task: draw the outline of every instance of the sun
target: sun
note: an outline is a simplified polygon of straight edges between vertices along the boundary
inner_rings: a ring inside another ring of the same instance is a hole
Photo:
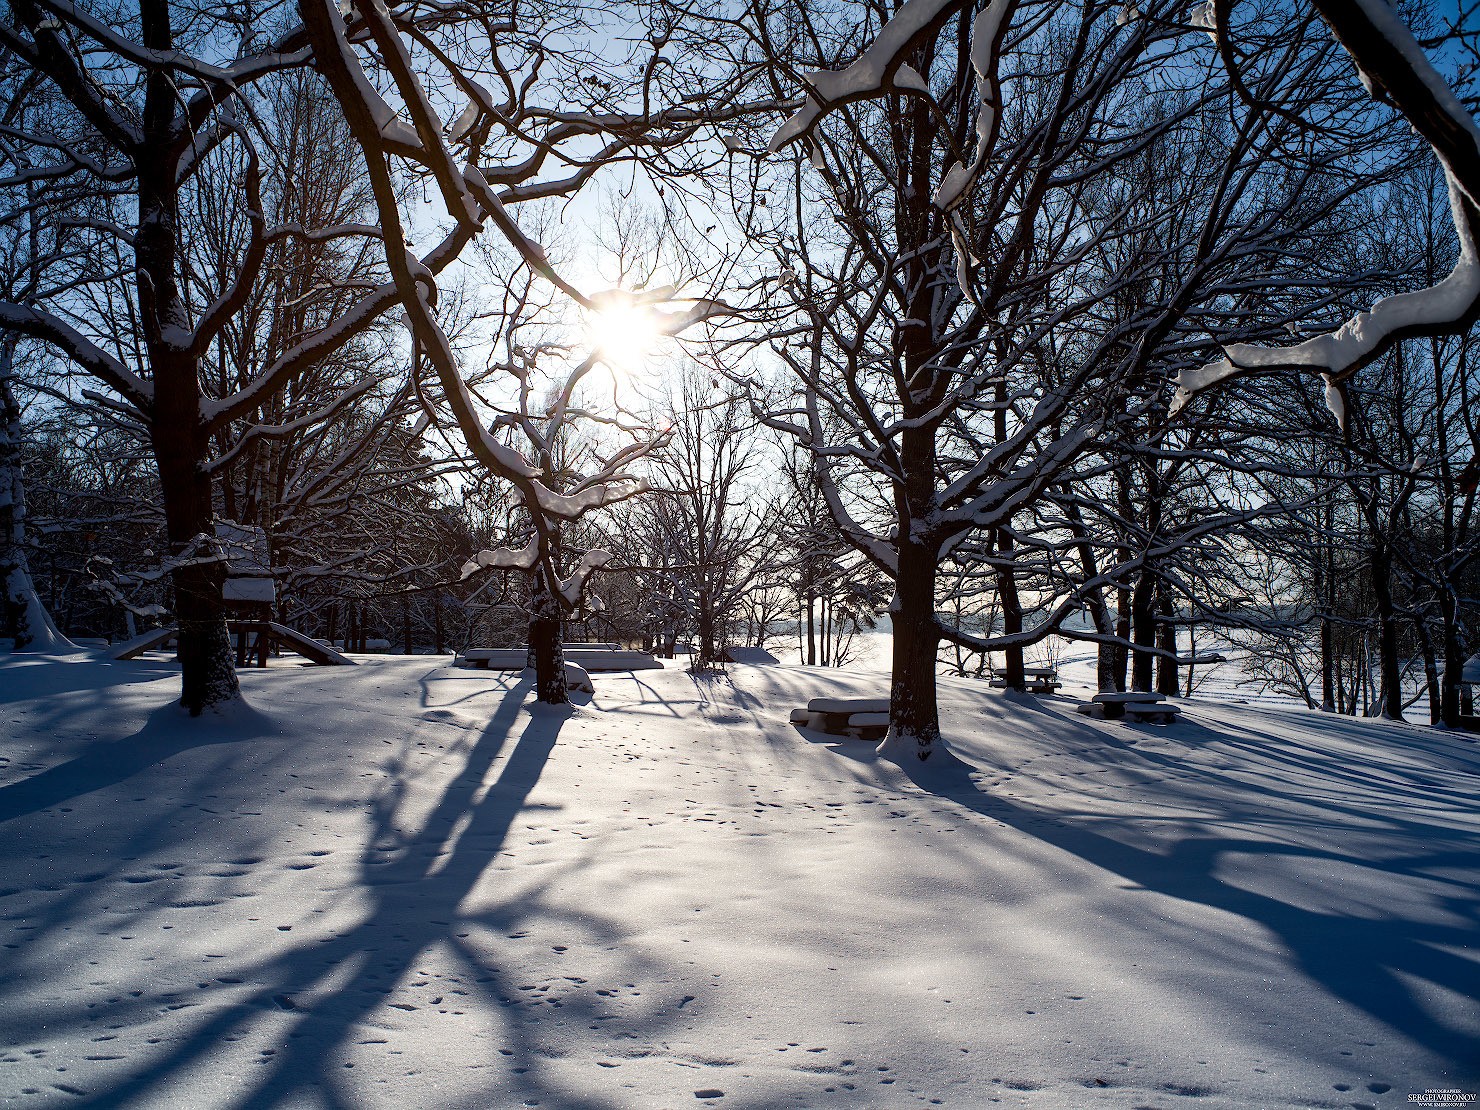
[[[641,369],[653,353],[662,335],[658,317],[648,306],[627,301],[608,303],[591,316],[588,326],[591,340],[604,362],[615,368],[625,370]]]

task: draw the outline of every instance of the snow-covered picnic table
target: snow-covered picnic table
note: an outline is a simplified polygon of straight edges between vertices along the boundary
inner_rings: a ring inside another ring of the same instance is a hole
[[[1023,667],[1023,673],[1028,691],[1034,693],[1054,693],[1060,686],[1057,669],[1053,667]],[[1002,689],[1007,688],[1007,680],[999,675],[989,682],[992,687]]]
[[[794,709],[789,717],[792,724],[835,735],[855,736],[867,740],[881,739],[887,732],[889,721],[889,700],[885,698],[835,698],[820,697],[809,700],[805,709]]]
[[[662,664],[651,655],[642,651],[610,648],[565,647],[563,651],[566,662],[577,664],[589,672],[607,672],[661,669]],[[468,648],[462,654],[463,661],[473,666],[496,670],[523,670],[528,664],[528,649],[523,647],[503,647],[499,648]]]
[[[1094,695],[1092,702],[1076,707],[1079,713],[1107,719],[1129,718],[1133,721],[1166,724],[1174,723],[1179,712],[1179,707],[1167,701],[1164,694],[1145,691],[1125,691],[1121,692],[1104,692]]]

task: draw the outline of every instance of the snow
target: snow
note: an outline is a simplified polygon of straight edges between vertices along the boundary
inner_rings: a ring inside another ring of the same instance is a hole
[[[859,58],[842,71],[809,71],[803,76],[817,93],[807,97],[802,107],[777,130],[768,147],[774,154],[811,130],[830,105],[841,100],[862,98],[885,92],[886,76],[900,68],[902,56],[917,36],[946,16],[955,5],[953,0],[906,0],[881,29],[878,36]],[[919,74],[912,70],[905,78],[904,89],[918,89]]]
[[[592,549],[583,553],[571,575],[559,583],[559,591],[567,604],[574,606],[578,604],[584,591],[586,583],[593,572],[609,564],[613,558],[612,552],[602,549]]]
[[[223,584],[222,595],[225,601],[268,603],[276,602],[276,592],[274,579],[257,577],[228,577]]]
[[[1461,671],[1461,682],[1471,684],[1480,684],[1480,653],[1466,660]]]
[[[485,106],[493,103],[492,93],[481,83],[474,81],[470,82],[476,90],[476,95],[472,96],[462,111],[456,118],[449,131],[449,137],[452,142],[459,142],[471,132]]]
[[[539,540],[535,535],[521,548],[517,549],[502,547],[490,550],[481,550],[462,565],[459,578],[465,579],[485,568],[531,570],[538,560]]]
[[[1447,155],[1435,147],[1445,174],[1453,224],[1459,240],[1459,255],[1451,272],[1435,286],[1382,298],[1370,310],[1356,313],[1335,330],[1280,349],[1240,343],[1226,345],[1224,358],[1179,373],[1171,414],[1176,415],[1198,393],[1236,375],[1289,368],[1319,373],[1326,381],[1326,403],[1340,426],[1346,428],[1346,399],[1338,384],[1388,347],[1396,336],[1451,333],[1480,306],[1480,250],[1466,206],[1478,203]],[[1462,132],[1480,148],[1480,126],[1433,67],[1407,27],[1384,0],[1354,0],[1396,53],[1404,57],[1414,75],[1434,96],[1447,128]],[[1374,88],[1372,77],[1358,66],[1359,75],[1370,94]]]
[[[582,666],[568,661],[564,663],[568,691],[594,693],[595,688],[589,673]]]
[[[730,662],[756,666],[769,665],[775,665],[779,663],[778,658],[765,648],[757,647],[729,647],[728,652]]]
[[[92,653],[0,660],[0,818],[6,838],[0,904],[5,960],[0,1097],[17,1105],[645,1107],[1261,1107],[1406,1105],[1409,1092],[1479,1086],[1476,942],[1480,767],[1474,742],[1431,730],[1272,708],[1182,701],[1186,721],[1162,728],[1077,719],[1073,699],[1006,696],[968,679],[943,683],[943,731],[969,773],[913,782],[864,742],[802,733],[786,717],[812,697],[878,697],[884,676],[782,666],[734,667],[714,678],[674,669],[596,678],[588,703],[562,711],[535,705],[530,678],[456,669],[429,657],[362,658],[359,668],[273,667],[240,675],[249,707],[194,723],[174,707],[179,678],[163,657],[113,664]]]
[[[934,199],[935,205],[945,211],[951,211],[966,198],[990,154],[997,124],[998,92],[996,78],[996,47],[1003,30],[1004,21],[1009,17],[1014,4],[1009,0],[993,0],[974,18],[970,56],[976,76],[976,90],[979,103],[976,124],[977,144],[970,168],[956,162],[944,176]]]
[[[29,576],[20,565],[14,565],[0,582],[0,603],[7,601],[20,607],[18,622],[29,636],[29,642],[23,650],[35,653],[68,654],[77,646],[58,629],[39,597]],[[8,638],[0,642],[7,646],[13,646],[13,642]]]

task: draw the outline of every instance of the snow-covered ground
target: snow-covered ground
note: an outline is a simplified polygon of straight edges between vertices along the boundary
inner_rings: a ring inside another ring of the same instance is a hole
[[[0,895],[0,1098],[19,1106],[738,1108],[825,1107],[1393,1107],[1429,1089],[1479,1090],[1480,747],[1465,737],[1270,707],[1187,702],[1184,722],[1168,728],[1089,721],[1072,713],[1073,699],[1008,696],[967,680],[945,682],[945,732],[975,772],[907,777],[857,741],[833,741],[789,727],[786,713],[812,695],[882,693],[881,675],[748,665],[702,680],[676,669],[597,677],[594,701],[565,713],[533,709],[527,681],[426,658],[366,657],[357,668],[274,667],[241,676],[253,709],[224,722],[186,722],[169,704],[177,679],[162,657],[112,665],[89,652],[63,660],[0,658]]]

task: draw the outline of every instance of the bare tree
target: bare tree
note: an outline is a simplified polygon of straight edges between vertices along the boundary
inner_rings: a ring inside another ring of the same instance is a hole
[[[697,644],[692,667],[704,670],[724,661],[749,595],[767,585],[774,565],[776,527],[774,494],[759,485],[766,466],[765,451],[746,400],[691,364],[670,381],[661,412],[651,422],[671,429],[665,447],[653,457],[649,470],[653,492],[629,515],[630,535],[623,548],[673,632],[693,633]]]
[[[701,294],[671,312],[658,308],[683,299],[680,290],[618,291],[604,299],[587,296],[557,273],[543,249],[510,215],[509,204],[573,194],[603,168],[626,163],[648,165],[687,142],[715,120],[756,110],[756,105],[737,105],[727,87],[710,90],[688,84],[703,69],[676,67],[664,56],[671,30],[660,21],[648,28],[632,54],[609,65],[591,46],[599,37],[577,8],[553,4],[532,11],[462,12],[423,28],[390,11],[380,0],[358,0],[349,22],[338,7],[323,0],[301,0],[299,8],[319,67],[331,85],[363,155],[384,238],[387,263],[422,365],[430,371],[470,453],[486,471],[515,486],[534,532],[527,548],[497,558],[528,560],[535,584],[537,684],[542,701],[565,701],[564,672],[559,653],[559,624],[599,557],[590,552],[567,575],[561,572],[559,530],[564,523],[633,495],[641,486],[628,467],[651,446],[633,440],[568,484],[552,469],[554,434],[578,414],[576,388],[603,362],[600,350],[572,361],[561,385],[542,396],[522,384],[530,356],[512,349],[502,369],[518,386],[519,402],[490,427],[475,400],[438,314],[435,272],[404,247],[409,231],[391,161],[435,190],[456,235],[474,236],[491,222],[528,269],[579,305],[597,313],[615,300],[651,312],[654,332],[672,334],[725,308]],[[420,74],[430,69],[443,76],[448,111],[453,90],[463,106],[451,129],[446,127]],[[369,73],[383,74],[405,110],[402,118],[383,99]],[[537,413],[527,403],[538,395],[549,400]],[[501,426],[518,429],[515,440],[497,434]],[[548,360],[556,353],[545,347],[532,357]]]
[[[891,731],[882,752],[928,758],[939,736],[934,676],[941,639],[1006,654],[1009,685],[1021,685],[1021,650],[1059,628],[1106,590],[1128,585],[1162,548],[1159,539],[1075,574],[1066,573],[1062,556],[1095,550],[1053,506],[1054,491],[1103,466],[1102,446],[1150,434],[1166,420],[1170,375],[1193,359],[1211,319],[1225,335],[1229,303],[1287,283],[1287,264],[1309,244],[1308,232],[1368,183],[1347,156],[1373,147],[1369,130],[1311,148],[1295,124],[1271,109],[1245,110],[1223,126],[1230,90],[1198,68],[1208,43],[1171,2],[1124,9],[997,1],[981,6],[923,0],[902,6],[863,50],[800,7],[751,12],[758,51],[808,93],[804,106],[773,136],[772,150],[803,147],[816,172],[777,170],[792,225],[771,229],[782,270],[776,299],[791,313],[779,352],[803,385],[803,403],[772,418],[811,449],[830,508],[845,536],[895,582]],[[1298,18],[1265,35],[1260,89],[1338,110],[1360,100],[1333,79],[1334,50]],[[937,567],[967,545],[979,546],[996,582],[1003,626],[987,638],[942,623],[937,612]],[[1056,600],[1027,619],[1028,573],[1057,577]],[[1271,198],[1277,215],[1250,216],[1254,197]],[[845,470],[865,479],[847,495],[834,476]],[[1274,321],[1244,319],[1245,332],[1266,333]],[[1167,166],[1147,191],[1143,167]],[[1130,637],[1102,626],[1088,635]],[[808,61],[825,69],[798,75]]]
[[[393,287],[353,288],[349,304],[224,392],[211,373],[261,282],[274,280],[264,269],[274,244],[379,237],[378,229],[364,225],[269,223],[264,204],[265,183],[294,169],[263,153],[271,148],[270,108],[258,91],[306,66],[312,58],[302,31],[241,21],[231,11],[145,0],[136,18],[108,22],[69,4],[46,5],[20,0],[0,30],[9,87],[21,99],[37,88],[56,96],[55,108],[18,119],[7,131],[5,187],[13,194],[33,183],[82,191],[93,200],[64,220],[77,228],[45,261],[53,294],[29,303],[0,303],[0,328],[46,342],[109,392],[99,401],[147,438],[157,461],[180,637],[182,704],[193,714],[239,697],[223,613],[224,562],[214,537],[213,440],[221,430],[252,415],[304,370],[328,358],[396,301]],[[202,251],[196,234],[213,215],[242,229],[239,241],[218,252]],[[56,219],[56,215],[20,206],[13,218]],[[451,248],[429,259],[431,269],[446,265]]]
[[[58,630],[38,595],[29,567],[24,471],[22,456],[22,412],[14,385],[13,359],[16,344],[9,339],[0,340],[0,592],[0,634],[9,639],[15,651],[52,651],[68,646],[69,642]]]

